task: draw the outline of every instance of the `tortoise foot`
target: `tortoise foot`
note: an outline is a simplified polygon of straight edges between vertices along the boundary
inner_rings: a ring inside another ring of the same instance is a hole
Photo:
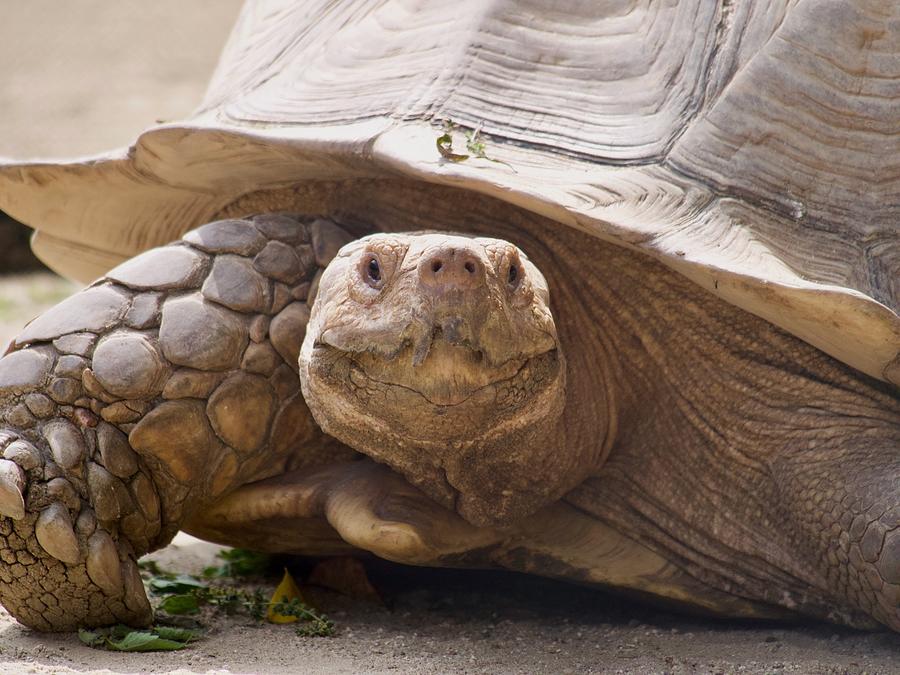
[[[344,555],[362,550],[395,562],[414,565],[478,566],[488,564],[485,553],[506,536],[499,529],[474,527],[454,512],[440,506],[387,467],[367,459],[295,471],[243,486],[205,509],[194,512],[182,528],[195,536],[229,545],[249,545],[259,550],[306,555]]]
[[[0,541],[0,602],[23,624],[43,631],[64,631],[119,622],[137,626],[147,625],[153,617],[136,564],[137,555],[131,542],[119,529],[146,520],[132,496],[145,479],[139,471],[127,486],[97,463],[82,461],[87,445],[97,439],[95,430],[83,431],[66,419],[54,419],[43,426],[42,435],[0,429]],[[71,461],[67,469],[60,462]]]

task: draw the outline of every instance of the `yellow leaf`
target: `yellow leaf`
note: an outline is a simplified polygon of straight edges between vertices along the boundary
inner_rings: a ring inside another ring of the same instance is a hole
[[[269,622],[279,624],[297,622],[299,619],[295,616],[282,615],[274,611],[275,604],[283,602],[289,602],[294,599],[298,599],[301,602],[306,602],[290,573],[285,568],[283,578],[272,595],[266,617]]]

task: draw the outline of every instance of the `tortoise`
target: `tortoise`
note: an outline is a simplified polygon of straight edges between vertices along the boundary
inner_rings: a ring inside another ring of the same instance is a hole
[[[898,72],[900,8],[887,0],[801,2],[535,3],[345,2],[246,4],[200,110],[188,121],[157,125],[124,150],[66,163],[5,161],[0,168],[0,208],[34,228],[33,248],[53,269],[91,285],[26,326],[0,363],[0,602],[24,624],[44,631],[110,623],[146,624],[152,617],[135,561],[182,530],[216,542],[303,555],[368,553],[412,565],[502,568],[597,585],[734,618],[810,616],[859,627],[900,629],[900,301]]]

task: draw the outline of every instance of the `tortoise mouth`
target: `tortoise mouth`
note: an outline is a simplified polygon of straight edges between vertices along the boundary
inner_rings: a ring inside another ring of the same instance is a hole
[[[489,405],[499,409],[515,407],[556,379],[561,364],[556,346],[536,354],[516,354],[500,364],[491,364],[481,351],[465,341],[451,343],[437,331],[423,358],[421,345],[409,343],[387,356],[376,352],[348,352],[322,341],[314,344],[314,358],[321,363],[342,364],[337,370],[344,371],[351,387],[368,391],[389,391],[403,399],[414,398],[416,403],[430,407],[438,415],[446,414],[451,409],[470,403]]]

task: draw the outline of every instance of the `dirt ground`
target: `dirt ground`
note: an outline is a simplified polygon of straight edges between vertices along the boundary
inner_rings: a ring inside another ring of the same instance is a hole
[[[385,598],[385,606],[350,601],[334,594],[320,601],[338,627],[334,638],[299,638],[288,627],[259,624],[248,619],[215,617],[204,639],[182,653],[119,654],[88,649],[73,635],[42,635],[25,630],[0,609],[0,673],[147,672],[356,673],[360,672],[471,673],[667,672],[674,673],[900,673],[900,641],[893,633],[860,633],[823,624],[757,624],[705,620],[667,612],[598,591],[513,574],[421,570],[371,562],[369,576]],[[26,3],[5,2],[0,31],[0,155],[19,158],[86,155],[127,143],[145,125],[186,115],[197,102],[240,3],[236,0],[160,0],[156,2],[83,0],[64,4],[53,0],[30,0]],[[5,345],[27,319],[75,290],[76,286],[45,273],[0,278],[0,346]],[[215,562],[216,547],[180,534],[173,545],[152,556],[171,571],[191,573]]]
[[[386,606],[347,600],[334,594],[316,597],[338,626],[335,638],[298,638],[289,627],[257,623],[253,620],[219,617],[212,620],[206,637],[184,652],[143,654],[97,652],[81,645],[75,635],[35,635],[0,615],[0,672],[102,672],[281,673],[900,673],[900,648],[892,633],[865,634],[824,625],[786,625],[709,621],[656,610],[621,598],[567,584],[503,573],[421,570],[384,564],[370,564],[369,577],[385,598]],[[216,547],[180,534],[175,544],[153,556],[166,569],[195,573],[215,561]]]

